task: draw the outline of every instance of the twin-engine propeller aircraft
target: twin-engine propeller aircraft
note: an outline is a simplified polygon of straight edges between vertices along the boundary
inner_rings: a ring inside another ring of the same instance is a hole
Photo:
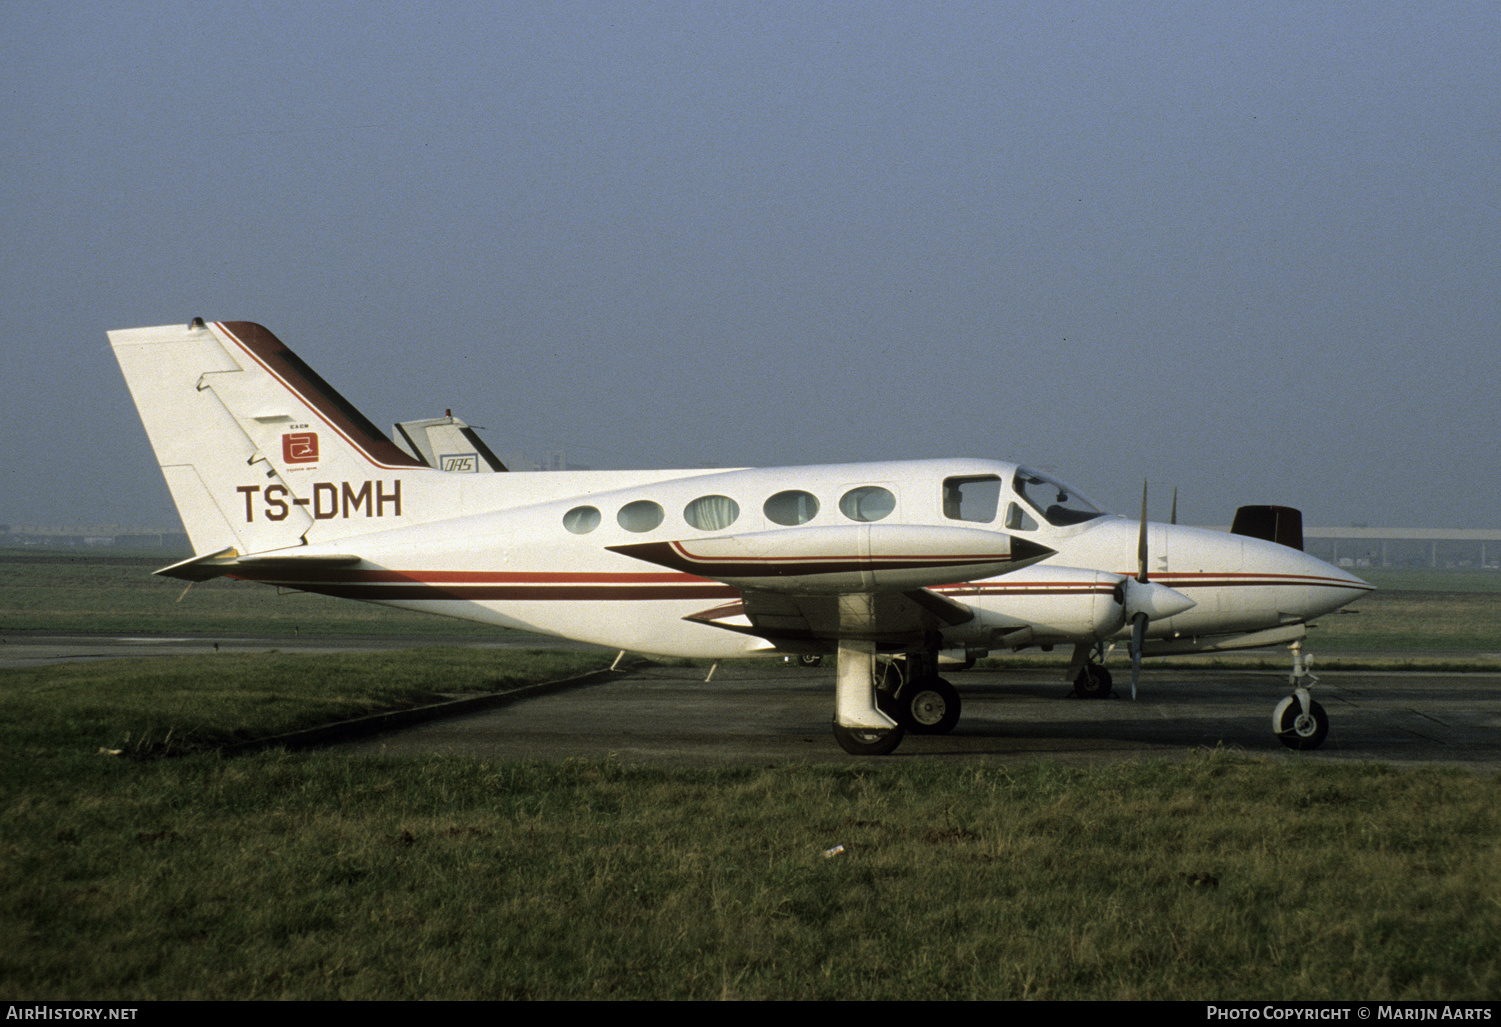
[[[1293,649],[1295,690],[1273,712],[1273,730],[1291,748],[1315,748],[1329,730],[1325,711],[1311,700],[1300,645],[1308,622],[1353,600],[1372,586],[1302,552],[1298,512],[1278,507],[1243,507],[1233,534],[1147,521],[1145,494],[1139,521],[1106,513],[1048,474],[1000,461],[965,459],[723,470],[508,472],[496,459],[472,459],[476,444],[451,417],[415,445],[396,446],[263,326],[195,319],[190,324],[115,331],[109,337],[197,555],[156,572],[192,582],[221,575],[561,636],[630,651],[718,659],[769,654],[838,655],[834,735],[851,754],[887,754],[910,732],[947,733],[959,720],[959,694],[938,673],[941,655],[969,660],[993,650],[1073,646],[1069,676],[1081,696],[1106,696],[1112,682],[1101,661],[1114,639],[1129,645],[1133,697],[1143,656],[1287,644]],[[448,437],[466,453],[439,452]]]

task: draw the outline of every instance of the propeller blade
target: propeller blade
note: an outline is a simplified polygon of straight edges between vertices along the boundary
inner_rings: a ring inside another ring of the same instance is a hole
[[[1145,631],[1148,619],[1146,613],[1139,613],[1133,619],[1130,648],[1131,664],[1131,697],[1134,702],[1137,696],[1137,686],[1139,678]]]
[[[1139,571],[1137,581],[1144,583],[1148,581],[1148,568],[1147,483],[1144,479],[1138,545],[1138,557]]]

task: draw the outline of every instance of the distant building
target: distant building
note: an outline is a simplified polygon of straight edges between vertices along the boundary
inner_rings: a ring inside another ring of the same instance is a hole
[[[1338,566],[1354,569],[1362,567],[1403,567],[1497,569],[1501,559],[1501,531],[1484,529],[1388,528],[1381,527],[1317,527],[1304,529],[1305,549],[1312,555]]]

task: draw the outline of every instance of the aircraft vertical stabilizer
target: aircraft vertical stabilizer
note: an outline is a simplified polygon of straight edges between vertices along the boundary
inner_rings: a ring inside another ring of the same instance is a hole
[[[393,434],[396,443],[404,452],[423,461],[427,465],[446,472],[469,473],[486,473],[507,472],[507,468],[468,424],[452,415],[450,411],[445,417],[396,423]]]
[[[298,545],[319,519],[319,507],[344,501],[338,490],[351,482],[365,483],[371,490],[355,501],[369,505],[383,500],[381,472],[423,466],[392,443],[267,330],[249,322],[206,323],[197,318],[190,324],[112,331],[109,338],[196,553],[202,554],[232,548],[246,554]]]

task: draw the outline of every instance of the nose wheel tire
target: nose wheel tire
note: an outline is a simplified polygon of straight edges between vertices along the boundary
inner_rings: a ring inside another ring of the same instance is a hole
[[[1322,706],[1318,702],[1311,700],[1306,715],[1297,696],[1288,696],[1277,705],[1273,714],[1273,729],[1281,743],[1294,750],[1311,750],[1319,747],[1327,737],[1329,726],[1329,719]]]
[[[842,727],[836,722],[833,726],[833,733],[839,745],[848,753],[859,756],[876,756],[889,754],[897,748],[904,737],[905,729],[900,726],[887,730]]]

